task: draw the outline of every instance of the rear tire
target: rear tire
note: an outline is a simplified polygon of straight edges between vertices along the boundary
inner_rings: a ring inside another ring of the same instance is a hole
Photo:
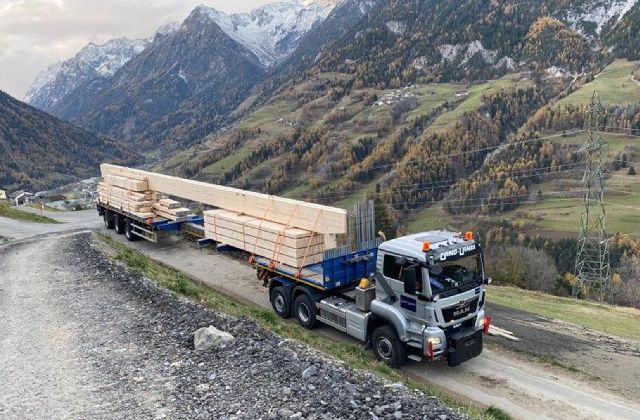
[[[291,314],[290,307],[290,303],[286,293],[284,287],[278,286],[273,288],[271,292],[270,299],[273,309],[276,314],[282,318],[289,318]]]
[[[305,293],[301,294],[295,299],[293,309],[295,318],[296,318],[300,325],[307,329],[312,329],[317,325],[316,316],[316,307],[315,302]]]
[[[140,239],[141,238],[133,233],[133,228],[131,224],[131,220],[127,219],[125,222],[125,231],[124,233],[127,240],[131,242],[136,241]]]
[[[406,344],[399,339],[394,328],[388,325],[384,325],[374,329],[372,336],[372,346],[375,356],[389,366],[395,368],[399,368],[405,364],[407,360],[407,349]]]
[[[105,227],[107,229],[113,229],[114,227],[114,220],[113,213],[110,211],[105,210],[103,216]]]
[[[117,234],[124,234],[125,232],[125,219],[123,216],[119,214],[115,214],[114,217],[114,227]]]

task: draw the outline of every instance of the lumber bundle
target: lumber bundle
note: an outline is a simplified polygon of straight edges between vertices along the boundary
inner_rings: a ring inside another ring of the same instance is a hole
[[[151,192],[142,192],[132,191],[116,186],[111,185],[105,182],[98,183],[98,202],[118,209],[144,219],[154,217],[154,213],[152,213],[152,206],[155,200],[155,195]]]
[[[105,175],[103,182],[99,183],[98,188],[99,197],[98,198],[99,203],[105,204],[144,219],[152,218],[158,216],[175,221],[184,221],[190,213],[190,209],[182,207],[181,203],[177,201],[164,198],[160,198],[157,192],[149,190],[147,181],[133,178],[129,178],[116,175]]]
[[[287,226],[282,224],[226,210],[212,210],[204,212],[205,232],[205,237],[272,260],[276,262],[297,268],[322,261],[324,248],[323,235],[306,230]]]
[[[270,221],[324,234],[347,234],[347,211],[342,209],[273,196],[224,186],[217,185],[108,164],[102,164],[101,169],[103,176],[114,176],[147,182],[149,189],[173,196],[179,197],[234,212],[241,213],[257,218],[265,218]]]

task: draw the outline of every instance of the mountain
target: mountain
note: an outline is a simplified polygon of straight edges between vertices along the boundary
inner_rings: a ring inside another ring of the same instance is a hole
[[[73,57],[61,63],[57,63],[50,66],[39,75],[24,97],[24,101],[35,107],[48,112],[53,111],[60,100],[83,84],[97,80],[109,79],[127,62],[144,50],[148,44],[150,40],[138,39],[118,38],[99,45],[91,42]]]
[[[156,150],[161,144],[166,151],[179,146],[192,129],[204,129],[208,126],[215,127],[217,118],[225,115],[244,99],[253,85],[263,77],[265,70],[256,55],[232,39],[210,18],[210,8],[202,6],[195,9],[175,33],[154,41],[140,54],[124,66],[101,88],[99,93],[87,98],[81,115],[70,118],[89,130],[103,133],[127,141],[136,140],[136,146],[145,151]]]
[[[227,115],[246,99],[253,87],[265,78],[269,71],[293,52],[304,35],[322,22],[335,6],[335,1],[292,1],[270,4],[256,9],[249,13],[228,15],[206,6],[198,6],[178,28],[174,27],[167,31],[160,31],[146,48],[107,77],[85,77],[71,88],[65,85],[64,94],[56,96],[56,101],[43,108],[59,117],[69,120],[90,130],[103,133],[125,141],[135,141],[144,152],[160,151],[165,153],[192,142],[219,128],[227,119]],[[55,83],[37,83],[30,98],[41,92],[44,97]],[[44,76],[40,80],[51,80]]]
[[[272,3],[255,9],[249,13],[245,13],[228,15],[213,8],[204,9],[215,23],[230,37],[254,53],[265,67],[270,67],[281,62],[295,50],[300,40],[306,33],[324,20],[335,6],[335,2],[299,2],[294,1]]]
[[[81,179],[99,175],[99,164],[108,161],[124,164],[135,164],[141,161],[140,156],[126,148],[112,139],[85,131],[53,117],[13,98],[5,93],[0,91],[0,168],[0,186],[9,189],[29,189],[33,190],[46,189]]]
[[[159,163],[158,170],[217,183],[344,206],[374,191],[402,218],[449,196],[447,212],[475,211],[484,196],[491,195],[484,212],[514,209],[519,199],[542,177],[519,181],[517,176],[489,187],[481,183],[514,172],[571,163],[569,148],[547,143],[519,149],[513,154],[486,153],[516,138],[537,134],[537,118],[546,117],[551,134],[583,126],[578,116],[585,110],[571,103],[554,112],[552,106],[589,81],[614,59],[606,36],[619,32],[621,37],[635,37],[638,2],[615,0],[554,1],[550,0],[514,1],[453,0],[449,1],[347,0],[338,4],[325,20],[302,37],[297,49],[252,90],[251,96],[235,113],[243,118]],[[627,82],[638,63],[621,63],[607,71],[621,77],[610,82],[601,72],[596,84],[603,90],[618,85],[631,92],[635,85]],[[639,113],[625,104],[610,111],[622,126],[636,126]],[[476,176],[479,181],[458,186],[450,180]],[[604,9],[604,14],[587,13]],[[553,123],[562,119],[566,126]]]

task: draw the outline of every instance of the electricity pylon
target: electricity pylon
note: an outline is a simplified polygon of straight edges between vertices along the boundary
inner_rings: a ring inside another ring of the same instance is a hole
[[[584,287],[602,301],[609,294],[611,280],[610,269],[609,240],[605,232],[606,222],[605,208],[603,203],[604,193],[604,165],[602,155],[609,144],[599,135],[603,124],[604,109],[601,104],[598,93],[594,92],[588,112],[589,121],[589,129],[588,138],[578,151],[585,155],[585,169],[582,181],[582,189],[583,207],[581,221],[581,230],[578,247],[575,270],[577,280],[573,287],[573,295],[577,296]]]

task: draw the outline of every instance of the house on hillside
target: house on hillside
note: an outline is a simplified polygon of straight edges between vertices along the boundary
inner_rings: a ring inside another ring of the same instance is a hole
[[[0,200],[6,200],[7,198],[6,191],[2,189],[0,189]]]
[[[32,200],[34,196],[34,194],[29,192],[23,191],[17,191],[9,195],[9,197],[14,205],[16,206],[25,205],[29,204]]]

